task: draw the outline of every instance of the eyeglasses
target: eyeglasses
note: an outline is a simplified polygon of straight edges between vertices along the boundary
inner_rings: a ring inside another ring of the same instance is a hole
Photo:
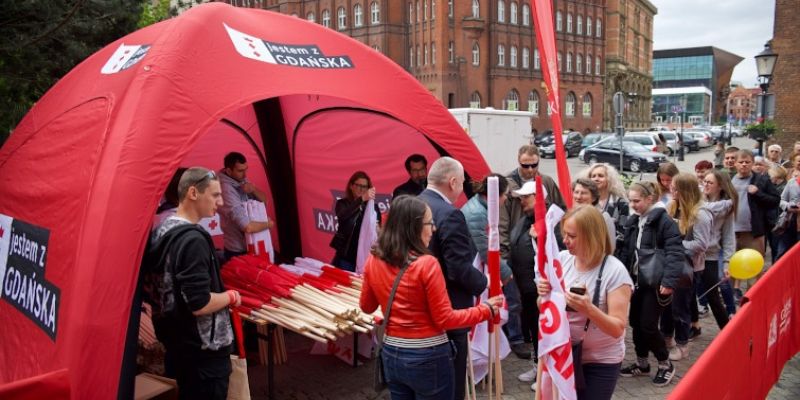
[[[435,224],[434,220],[432,220],[428,222],[423,222],[422,224],[423,226],[427,225],[431,226],[432,229],[435,229]]]
[[[191,186],[196,186],[200,184],[202,182],[207,179],[212,180],[217,180],[217,176],[215,172],[212,170],[210,170],[200,178],[195,181]]]
[[[528,164],[520,163],[520,167],[524,169],[534,169],[538,168],[539,163],[537,162],[538,163],[534,163]]]
[[[369,189],[369,187],[368,185],[364,185],[356,183],[353,183],[352,185],[360,189],[365,190]]]

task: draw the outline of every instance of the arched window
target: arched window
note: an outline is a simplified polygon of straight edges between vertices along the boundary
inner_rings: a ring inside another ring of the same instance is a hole
[[[534,69],[536,70],[540,70],[541,66],[540,57],[538,49],[534,49]]]
[[[417,0],[415,4],[416,12],[416,20],[418,23],[421,19],[420,4],[418,0]]]
[[[454,15],[454,0],[448,0],[448,17],[452,18]]]
[[[454,43],[455,42],[451,41],[448,44],[448,62],[452,64],[453,63],[455,62]]]
[[[474,42],[472,48],[472,64],[477,67],[480,63],[480,51],[479,46],[477,42]]]
[[[480,7],[479,0],[472,0],[472,17],[475,18],[480,18]]]
[[[330,11],[326,9],[327,10],[323,10],[322,15],[322,25],[325,27],[330,27],[331,23],[331,18]]]
[[[576,97],[574,93],[573,92],[569,92],[566,99],[565,106],[565,115],[568,117],[574,117],[575,115],[575,109]]]
[[[408,20],[409,24],[413,23],[414,21],[414,9],[413,2],[409,2],[408,5],[408,15],[409,19]]]
[[[516,46],[512,46],[510,50],[510,65],[512,68],[516,68],[518,64],[517,63],[517,48]]]
[[[500,44],[497,51],[498,53],[498,66],[504,66],[505,64],[505,49],[504,45]]]
[[[431,13],[430,18],[431,20],[435,20],[436,12],[436,0],[431,0]]]
[[[377,1],[373,1],[370,6],[371,16],[371,24],[379,24],[380,22],[380,6]]]
[[[423,65],[427,65],[429,61],[429,53],[428,46],[427,46],[423,44],[423,48],[424,58]]]
[[[583,60],[581,55],[579,54],[577,54],[576,59],[576,72],[580,74],[584,73],[583,72],[583,66],[582,62]]]
[[[469,103],[470,108],[481,108],[481,98],[480,93],[476,91],[471,94],[470,99],[470,105]]]
[[[526,47],[523,48],[522,61],[522,67],[525,69],[529,69],[530,63],[530,56],[529,49]]]
[[[337,26],[338,30],[341,30],[346,29],[346,11],[344,7],[339,7],[337,11]]]
[[[309,12],[306,17],[307,20],[313,23],[317,21],[315,21],[315,16],[314,12]]]
[[[502,0],[498,0],[498,22],[505,22],[505,2]]]
[[[504,102],[505,102],[504,109],[508,110],[515,111],[519,109],[518,105],[519,101],[519,94],[516,89],[512,89],[507,95]]]
[[[559,71],[561,71],[563,70],[562,65],[562,54],[563,53],[559,52],[557,54],[557,66]]]
[[[428,0],[423,0],[423,12],[422,16],[423,20],[427,20],[428,14]]]
[[[354,25],[355,27],[359,27],[363,26],[363,9],[361,5],[357,3],[354,7],[354,19],[355,17]]]
[[[539,96],[537,91],[533,90],[529,93],[528,100],[528,111],[532,113],[534,117],[538,117],[539,113]]]
[[[517,3],[512,1],[510,4],[510,23],[513,24],[518,24],[518,14],[517,16],[518,11],[518,7]]]
[[[432,42],[430,46],[431,48],[431,62],[434,66],[436,63],[436,49],[435,42]]]
[[[593,32],[592,25],[592,19],[591,17],[587,17],[586,20],[586,36],[592,36]]]
[[[409,69],[414,67],[414,60],[415,59],[414,54],[415,56],[415,51],[413,46],[410,46],[409,49]]]
[[[579,14],[577,17],[576,34],[581,35],[583,34],[583,16]]]
[[[572,64],[573,54],[570,52],[568,52],[567,55],[566,66],[567,64],[567,72],[572,72]]]
[[[596,32],[595,36],[599,39],[602,35],[602,21],[599,17],[596,22]]]
[[[589,75],[592,73],[592,57],[591,55],[587,55],[586,58],[586,74]]]
[[[572,33],[573,31],[573,17],[571,13],[569,13],[567,14],[567,18],[566,29],[567,33]]]
[[[583,117],[591,117],[592,113],[592,98],[591,94],[587,92],[583,97],[582,102],[582,113]]]
[[[530,8],[528,4],[523,4],[522,9],[522,23],[525,27],[530,25]]]
[[[419,45],[417,45],[416,48],[416,54],[417,64],[415,64],[419,67],[421,65],[422,61]]]
[[[556,31],[560,32],[561,30],[562,32],[562,13],[559,11],[557,11],[556,14]]]
[[[595,74],[597,75],[601,75],[601,58],[600,56],[596,56],[595,61]]]

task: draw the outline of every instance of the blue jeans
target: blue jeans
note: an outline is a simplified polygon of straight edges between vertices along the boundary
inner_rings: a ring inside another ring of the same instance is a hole
[[[384,371],[390,393],[393,400],[426,400],[452,400],[454,395],[454,383],[455,379],[453,367],[454,350],[449,342],[444,344],[426,348],[416,349],[401,348],[389,345],[383,345],[381,354],[384,365]]]
[[[613,364],[588,363],[582,365],[584,380],[585,378],[585,388],[577,390],[577,396],[578,400],[607,400],[611,399],[618,379],[621,363]]]
[[[525,342],[522,334],[521,321],[520,321],[522,306],[519,290],[515,282],[511,281],[502,287],[508,306],[508,320],[504,327],[506,331],[509,343],[510,344],[520,344]]]

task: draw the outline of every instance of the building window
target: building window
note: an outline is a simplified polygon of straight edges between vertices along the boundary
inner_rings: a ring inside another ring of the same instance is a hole
[[[593,32],[592,25],[592,19],[591,17],[587,17],[586,20],[586,36],[591,36]]]
[[[576,34],[581,35],[583,34],[583,19],[582,15],[578,15],[577,18]]]
[[[481,98],[480,93],[476,91],[471,94],[470,99],[470,105],[469,103],[470,108],[481,108]]]
[[[371,13],[371,24],[379,24],[380,22],[380,6],[377,1],[373,1],[375,2],[372,2],[370,7]]]
[[[474,42],[472,49],[472,64],[477,67],[480,63],[480,51],[479,46],[477,42]]]
[[[449,18],[453,18],[454,14],[454,0],[448,0],[448,16]]]
[[[430,18],[431,20],[435,20],[436,14],[436,0],[431,0],[431,13]]]
[[[409,24],[413,23],[414,22],[414,18],[413,3],[411,2],[409,2],[408,7],[408,14],[409,18],[408,20]]]
[[[533,90],[529,93],[528,100],[528,111],[531,112],[536,118],[539,114],[539,97],[538,93],[534,90]]]
[[[511,46],[510,51],[510,65],[512,68],[516,68],[518,64],[517,63],[517,47],[515,46]]]
[[[455,42],[451,41],[448,44],[448,59],[450,64],[454,63],[455,62],[454,43]]]
[[[570,52],[568,52],[567,55],[566,65],[567,67],[567,72],[572,72],[572,64],[573,54]]]
[[[586,74],[589,75],[592,73],[592,57],[591,55],[587,55],[586,58]]]
[[[423,65],[427,65],[429,62],[429,53],[428,46],[423,44],[423,50],[424,56]]]
[[[522,9],[522,23],[525,27],[530,25],[530,8],[527,4],[523,4]]]
[[[330,27],[331,23],[331,20],[330,11],[326,9],[327,10],[323,10],[322,15],[322,25],[325,27]]]
[[[584,73],[583,72],[583,66],[582,62],[583,60],[581,55],[579,54],[577,54],[576,59],[576,72],[580,74]]]
[[[556,31],[561,32],[562,30],[562,15],[560,11],[557,11],[556,14]]]
[[[313,12],[309,12],[306,17],[307,20],[313,23],[316,22],[315,19],[315,14]]]
[[[502,45],[498,45],[498,49],[497,51],[498,57],[498,61],[497,65],[500,66],[505,66],[505,49],[503,45],[501,44]]]
[[[413,67],[414,65],[414,48],[415,47],[411,46],[409,48],[409,69]]]
[[[420,12],[420,6],[419,1],[416,1],[416,20],[418,23],[421,19]]]
[[[563,70],[562,65],[562,54],[563,53],[559,52],[557,54],[557,66],[559,71],[561,71]]]
[[[541,66],[540,59],[540,57],[538,49],[534,49],[534,69],[536,70],[540,70]]]
[[[511,2],[510,5],[510,23],[515,25],[518,24],[518,16],[517,14],[518,10],[518,6],[516,2]]]
[[[416,51],[417,67],[419,67],[421,65],[422,61],[419,45],[416,46]]]
[[[547,115],[550,116],[552,115],[552,107],[550,102],[548,100],[547,103]]]
[[[423,13],[422,18],[423,16],[423,21],[426,20],[427,20],[428,14],[428,2],[427,0],[423,0]]]
[[[436,63],[436,49],[435,42],[432,42],[430,46],[431,46],[431,62],[434,66]]]
[[[583,117],[591,117],[592,113],[592,97],[590,93],[586,93],[583,97],[582,102],[582,113]]]
[[[517,111],[519,109],[518,105],[519,101],[519,93],[515,90],[517,89],[513,89],[506,95],[504,109],[513,111]]]
[[[530,63],[530,58],[529,49],[526,47],[523,48],[522,61],[522,67],[525,69],[529,69]]]
[[[568,117],[574,117],[575,115],[575,106],[576,98],[573,92],[569,92],[566,99],[565,108],[565,115]]]
[[[475,18],[480,18],[480,7],[479,0],[472,0],[472,17]]]
[[[363,10],[361,5],[357,3],[354,7],[354,19],[355,17],[354,25],[355,27],[359,27],[363,26]]]
[[[502,0],[498,0],[498,22],[505,22],[505,2]]]
[[[338,30],[342,30],[346,28],[346,11],[343,7],[339,7],[337,11],[337,26]]]
[[[595,74],[597,75],[601,75],[601,58],[600,56],[596,56],[595,61]]]
[[[596,32],[595,36],[599,39],[602,35],[602,21],[599,17],[596,22]]]
[[[567,33],[572,33],[573,31],[573,17],[571,13],[568,13],[567,16],[566,29]]]

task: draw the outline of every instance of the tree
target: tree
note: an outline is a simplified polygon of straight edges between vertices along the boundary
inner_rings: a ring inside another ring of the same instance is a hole
[[[0,146],[4,142],[19,121],[39,98],[63,76],[84,59],[109,43],[135,30],[141,17],[142,1],[108,0],[0,0],[0,63]]]

